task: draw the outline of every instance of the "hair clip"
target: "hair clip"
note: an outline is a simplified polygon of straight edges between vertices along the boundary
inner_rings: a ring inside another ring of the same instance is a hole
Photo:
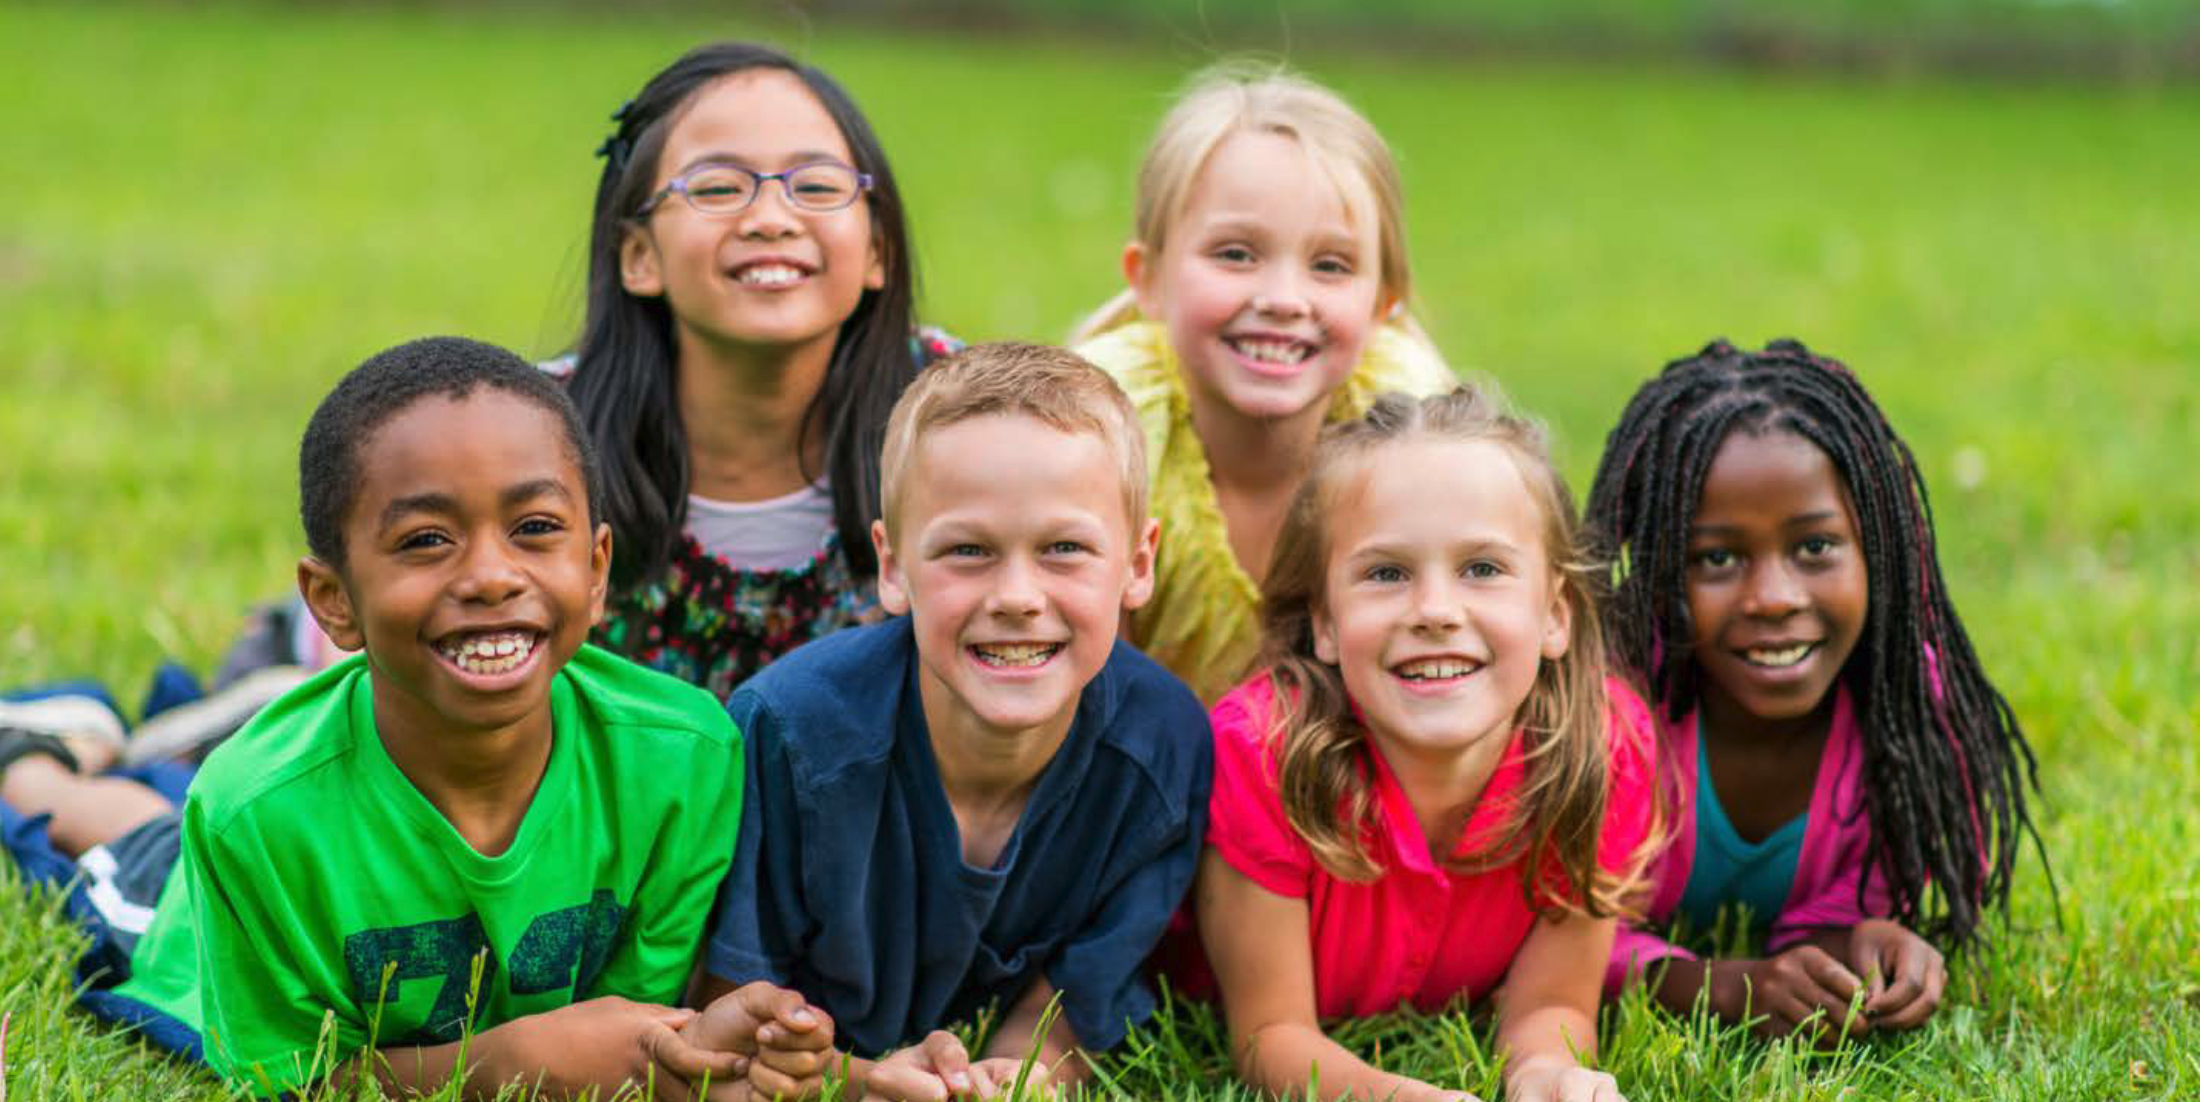
[[[609,117],[616,125],[613,133],[605,139],[595,151],[595,155],[606,158],[616,170],[624,169],[632,150],[632,143],[625,135],[629,116],[634,113],[635,100],[631,98],[623,103]]]

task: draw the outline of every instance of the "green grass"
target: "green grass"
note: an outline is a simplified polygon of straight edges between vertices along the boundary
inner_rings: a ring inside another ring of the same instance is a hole
[[[2017,709],[2043,761],[2039,816],[2065,901],[2062,926],[2039,874],[2021,876],[2009,928],[1960,966],[1947,1008],[1921,1033],[1824,1055],[1626,1003],[1606,1016],[1603,1055],[1632,1099],[2193,1098],[2198,1095],[2198,332],[2197,101],[2191,88],[2088,89],[1740,76],[1708,71],[1333,58],[1296,58],[1366,108],[1403,159],[1421,309],[1442,347],[1551,421],[1580,488],[1631,386],[1710,337],[1799,336],[1855,365],[1927,465],[1947,574],[1984,660]],[[93,675],[134,693],[163,654],[207,669],[249,602],[285,591],[299,547],[292,479],[297,434],[312,404],[341,372],[378,348],[428,332],[461,332],[548,354],[575,328],[584,222],[605,116],[659,65],[696,40],[756,30],[699,15],[612,20],[429,9],[75,8],[0,6],[0,461],[0,684]],[[1142,49],[796,30],[773,33],[844,77],[883,135],[914,207],[928,316],[969,338],[1058,336],[1114,287],[1134,160],[1169,91],[1204,55],[1181,36]],[[4,1078],[13,1098],[218,1098],[214,1085],[66,1012],[72,943],[49,911],[0,886],[0,1013],[12,1014]],[[1106,1068],[1124,1090],[1144,1097],[1231,1098],[1214,1018],[1182,1006]],[[1447,1016],[1358,1024],[1350,1038],[1397,1069],[1495,1089],[1489,1027]]]

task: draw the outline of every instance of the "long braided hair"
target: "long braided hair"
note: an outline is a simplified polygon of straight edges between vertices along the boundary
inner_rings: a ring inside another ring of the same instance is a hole
[[[1971,941],[1986,908],[2005,904],[2019,838],[2026,833],[2043,850],[2025,805],[2026,789],[2035,788],[2035,759],[2006,700],[1991,684],[1950,601],[1938,563],[1926,486],[1911,455],[1856,377],[1842,364],[1791,340],[1773,341],[1761,352],[1744,352],[1718,339],[1695,356],[1671,362],[1635,394],[1610,436],[1589,496],[1586,519],[1617,575],[1606,613],[1607,638],[1619,668],[1636,672],[1672,722],[1693,710],[1701,693],[1686,592],[1687,534],[1715,453],[1732,433],[1790,432],[1820,448],[1835,468],[1857,516],[1869,587],[1867,622],[1841,676],[1853,696],[1863,730],[1865,797],[1872,853],[1892,893],[1894,916],[1910,927],[1957,945]]]
[[[799,456],[813,432],[823,428],[825,462],[841,549],[859,579],[877,574],[869,527],[880,516],[879,457],[889,412],[916,371],[912,348],[915,277],[900,194],[880,143],[850,96],[828,74],[763,45],[729,42],[696,47],[649,80],[613,117],[617,128],[598,150],[604,160],[593,205],[587,307],[570,391],[604,464],[606,517],[615,530],[614,584],[622,590],[663,575],[684,526],[690,476],[686,428],[679,409],[672,316],[664,299],[630,296],[620,282],[620,243],[656,182],[660,156],[673,124],[696,92],[724,76],[760,68],[785,71],[805,83],[840,129],[858,170],[873,179],[864,195],[885,280],[881,289],[867,289],[842,325],[824,379],[803,416]]]

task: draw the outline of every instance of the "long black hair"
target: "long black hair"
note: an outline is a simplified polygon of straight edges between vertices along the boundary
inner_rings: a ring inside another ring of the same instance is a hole
[[[604,514],[615,531],[614,585],[623,589],[663,574],[685,521],[690,475],[687,434],[678,405],[672,316],[663,299],[633,297],[621,284],[620,251],[625,233],[652,187],[673,116],[700,88],[724,76],[751,69],[779,69],[801,79],[832,117],[850,148],[857,169],[873,178],[866,195],[884,284],[865,291],[839,331],[828,369],[801,422],[798,453],[807,455],[810,433],[823,429],[826,471],[842,550],[859,579],[878,573],[868,529],[880,512],[879,457],[886,421],[896,399],[915,373],[912,347],[915,276],[900,194],[884,153],[865,118],[844,90],[828,75],[766,46],[722,42],[695,48],[649,80],[614,116],[616,129],[599,150],[605,161],[595,196],[589,251],[588,303],[571,391],[604,466]]]
[[[1873,855],[1892,893],[1894,914],[1910,927],[1961,945],[1971,940],[1985,909],[2005,902],[2019,838],[2026,833],[2043,850],[2025,805],[2026,790],[2035,788],[2035,759],[2007,702],[1988,680],[1949,597],[1938,564],[1926,487],[1909,450],[1849,369],[1793,340],[1774,341],[1762,352],[1744,352],[1719,339],[1692,357],[1676,360],[1637,391],[1609,438],[1588,501],[1586,518],[1619,573],[1606,614],[1609,644],[1621,668],[1637,672],[1672,722],[1688,714],[1700,697],[1685,585],[1687,533],[1715,453],[1732,433],[1790,432],[1812,443],[1830,459],[1856,512],[1869,585],[1867,622],[1841,676],[1852,693],[1863,730],[1865,798]]]

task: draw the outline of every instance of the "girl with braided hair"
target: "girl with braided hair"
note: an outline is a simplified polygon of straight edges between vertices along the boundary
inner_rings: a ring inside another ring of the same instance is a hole
[[[1917,1027],[1936,1010],[1947,980],[1941,951],[1971,943],[1986,909],[2005,903],[2019,837],[2034,833],[2024,802],[2035,762],[2011,709],[1986,676],[1947,593],[1938,564],[1926,490],[1911,453],[1848,368],[1785,339],[1752,353],[1718,340],[1640,387],[1611,434],[1588,501],[1587,519],[1617,573],[1605,631],[1617,665],[1641,678],[1662,735],[1664,789],[1676,828],[1652,868],[1647,928],[1622,931],[1610,956],[1609,992],[1643,975],[1662,1004],[1687,1013],[1701,997],[1720,1015],[1777,1036],[1802,1027],[1820,1036]],[[1651,933],[1677,918],[1706,933],[1722,910],[1742,905],[1761,956],[1705,961]]]

